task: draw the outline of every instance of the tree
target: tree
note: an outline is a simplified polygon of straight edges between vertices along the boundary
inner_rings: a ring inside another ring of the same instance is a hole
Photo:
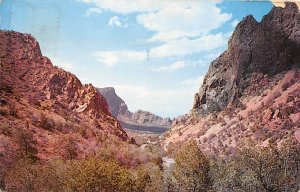
[[[210,171],[209,159],[202,153],[195,141],[191,141],[182,147],[178,154],[176,155],[175,160],[175,167],[173,175],[176,180],[179,187],[181,191],[208,191],[212,185],[209,173]]]
[[[18,149],[19,153],[22,158],[28,158],[33,160],[37,160],[37,157],[38,151],[36,147],[37,143],[33,136],[32,132],[31,132],[28,130],[20,129],[22,130],[18,130],[15,135],[15,141],[18,147]]]

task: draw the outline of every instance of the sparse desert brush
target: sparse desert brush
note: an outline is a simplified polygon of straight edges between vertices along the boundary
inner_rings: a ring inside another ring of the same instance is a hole
[[[18,117],[18,113],[17,109],[13,106],[12,105],[9,109],[9,115],[14,117]]]
[[[49,131],[53,131],[56,127],[56,124],[54,120],[48,117],[43,113],[41,113],[40,116],[39,126],[44,129]]]
[[[11,85],[5,84],[2,83],[0,87],[0,92],[3,92],[1,91],[12,94],[13,92],[13,87]]]
[[[17,102],[19,102],[21,100],[21,96],[19,94],[15,94],[14,97]]]
[[[10,135],[11,133],[10,125],[7,123],[4,122],[0,124],[0,132],[5,135]]]
[[[76,159],[78,156],[77,142],[76,141],[73,137],[69,136],[66,136],[65,138],[60,141],[61,149],[60,154],[63,159],[70,160]]]
[[[9,114],[9,109],[6,107],[4,107],[0,106],[0,114],[1,116],[5,116]]]

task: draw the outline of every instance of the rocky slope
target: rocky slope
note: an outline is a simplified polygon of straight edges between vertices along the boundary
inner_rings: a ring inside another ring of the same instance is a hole
[[[263,18],[261,22],[257,22],[252,16],[248,16],[241,21],[236,28],[228,44],[228,49],[219,57],[213,61],[205,77],[203,84],[195,97],[193,109],[190,115],[179,122],[166,134],[163,142],[166,147],[171,143],[182,142],[192,138],[197,139],[204,150],[222,155],[231,154],[244,138],[251,138],[262,144],[270,140],[279,143],[283,140],[294,136],[300,143],[300,77],[299,73],[300,59],[300,13],[295,3],[286,3],[285,8],[273,8],[270,13]]]
[[[274,8],[269,14],[264,17],[260,23],[255,20],[252,16],[248,16],[241,21],[236,28],[228,44],[228,50],[226,51],[212,63],[205,78],[202,86],[199,92],[195,95],[195,99],[193,109],[201,114],[205,114],[217,111],[221,111],[229,105],[234,105],[236,106],[240,104],[240,98],[244,93],[245,89],[255,81],[260,80],[264,75],[273,76],[282,71],[291,69],[292,66],[299,64],[300,58],[300,15],[296,5],[289,2],[285,8]]]
[[[62,154],[64,144],[69,141],[76,141],[75,147],[79,156],[83,156],[96,149],[100,145],[102,140],[108,137],[116,137],[122,140],[127,140],[128,136],[114,117],[110,114],[106,100],[91,84],[83,86],[76,76],[52,65],[50,60],[42,55],[38,42],[31,35],[8,31],[0,31],[0,56],[1,60],[0,75],[0,129],[0,152],[4,149],[6,145],[10,145],[13,149],[15,135],[19,132],[28,132],[32,134],[37,143],[40,158],[45,159]]]
[[[124,128],[139,130],[151,131],[158,132],[156,131],[162,132],[166,131],[166,129],[170,127],[172,122],[169,118],[163,118],[156,115],[147,111],[139,110],[138,111],[134,113],[129,111],[127,106],[125,102],[117,95],[114,88],[112,87],[109,87],[105,88],[98,88],[98,91],[104,96],[108,103],[109,109],[113,116],[117,118],[121,123]]]

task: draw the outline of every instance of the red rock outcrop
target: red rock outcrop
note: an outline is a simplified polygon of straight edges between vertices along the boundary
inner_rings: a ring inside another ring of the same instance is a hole
[[[0,31],[0,56],[1,60],[0,75],[0,86],[1,100],[0,107],[3,113],[0,116],[1,124],[5,123],[9,128],[16,129],[29,129],[36,134],[37,140],[40,141],[40,146],[42,146],[43,137],[50,139],[58,139],[62,137],[62,133],[73,136],[78,139],[78,143],[82,143],[77,148],[88,148],[91,142],[96,139],[97,135],[113,135],[123,140],[127,140],[127,134],[121,127],[117,120],[110,114],[106,100],[91,84],[86,85],[82,85],[76,76],[57,67],[53,66],[50,60],[42,55],[38,42],[31,35],[8,31]],[[48,130],[42,129],[38,119],[44,116],[53,123]],[[40,155],[49,154],[56,155],[53,145],[49,144],[49,146],[42,147],[46,152]],[[85,132],[92,132],[90,138],[81,138],[77,129],[84,129]],[[12,108],[19,114],[15,118],[9,115]],[[24,127],[25,122],[29,122],[29,128]]]

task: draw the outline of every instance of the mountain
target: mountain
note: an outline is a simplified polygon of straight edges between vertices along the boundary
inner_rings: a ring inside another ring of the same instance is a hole
[[[98,91],[104,96],[108,103],[109,109],[113,116],[117,118],[121,123],[124,128],[138,130],[142,130],[152,132],[159,132],[157,133],[165,132],[171,125],[172,121],[168,118],[163,118],[156,115],[147,111],[139,110],[138,111],[134,113],[129,111],[127,106],[125,102],[117,95],[114,88],[112,87],[108,87],[106,88],[98,88]]]
[[[268,77],[272,77],[280,72],[291,69],[292,65],[299,64],[300,56],[300,37],[299,27],[300,23],[298,10],[296,4],[288,4],[285,9],[279,8],[275,8],[266,16],[262,19],[261,23],[257,22],[251,15],[246,17],[239,23],[228,44],[228,50],[223,53],[220,57],[213,61],[204,80],[203,84],[199,91],[196,95],[193,109],[203,114],[222,110],[230,104],[235,105],[240,104],[239,99],[244,93],[245,89],[249,86],[262,75],[268,75]]]
[[[73,143],[79,157],[93,152],[100,145],[103,139],[114,137],[125,142],[129,139],[126,133],[118,122],[111,114],[105,99],[91,84],[83,85],[76,76],[57,67],[53,66],[50,60],[46,57],[42,55],[38,42],[29,34],[18,33],[13,31],[0,31],[0,56],[1,60],[0,75],[0,135],[1,139],[0,146],[1,151],[9,145],[13,150],[15,146],[16,135],[30,134],[37,143],[38,151],[38,157],[42,159],[48,159],[59,156],[64,153],[64,146]]]
[[[189,116],[176,123],[174,127],[166,134],[163,141],[165,146],[171,143],[182,142],[194,138],[198,141],[203,149],[212,153],[217,153],[222,155],[231,154],[244,138],[251,138],[262,144],[270,140],[279,143],[289,137],[295,137],[300,143],[300,68],[300,13],[295,3],[286,3],[285,8],[274,7],[268,15],[264,16],[261,22],[257,22],[252,16],[245,17],[237,26],[228,43],[228,49],[212,62],[199,91],[195,96],[193,108]]]

